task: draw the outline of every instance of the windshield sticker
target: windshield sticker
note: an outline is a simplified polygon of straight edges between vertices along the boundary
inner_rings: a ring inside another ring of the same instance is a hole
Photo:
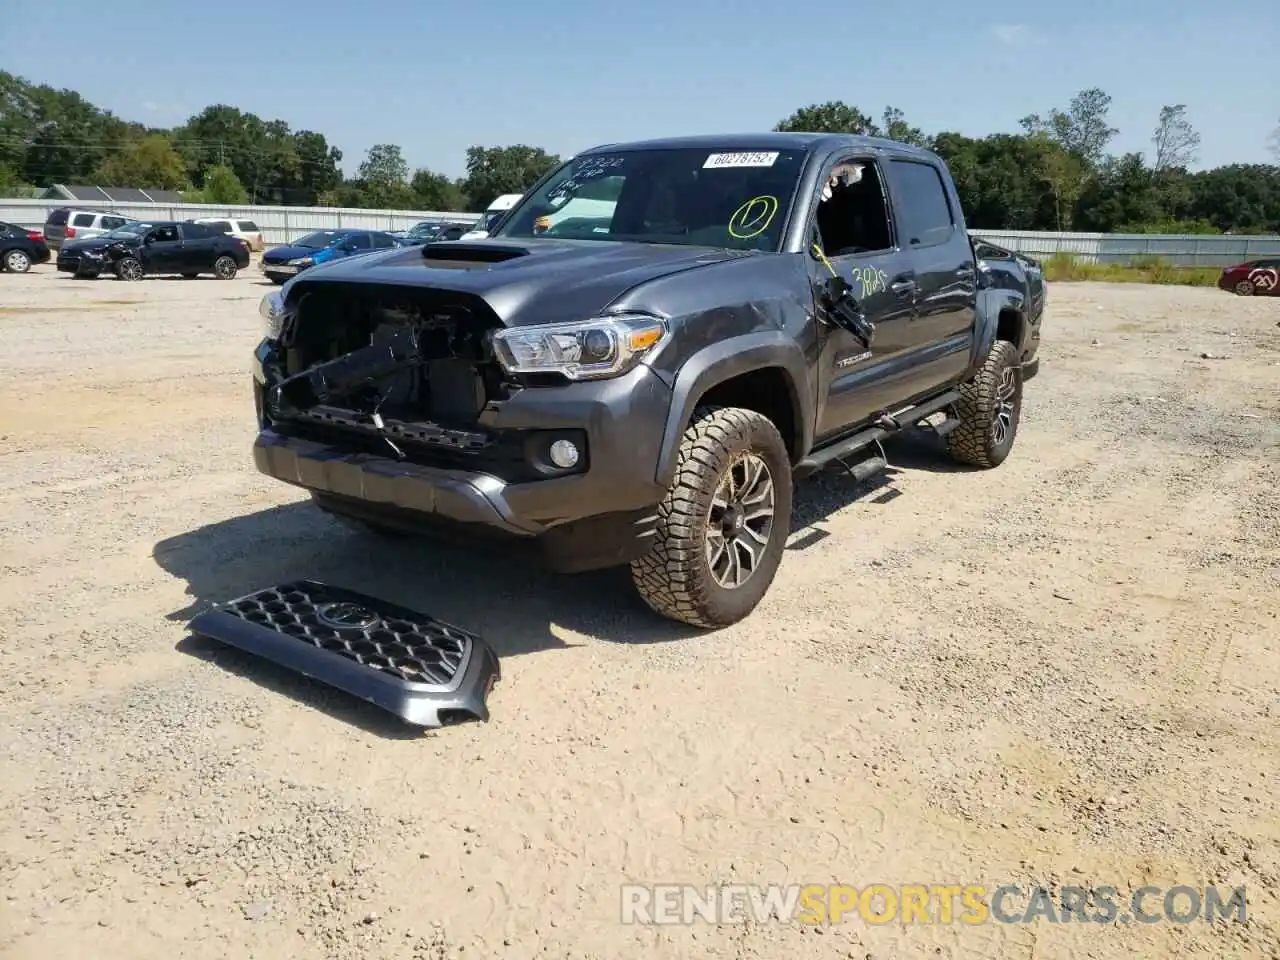
[[[560,206],[578,192],[584,183],[611,175],[611,171],[624,165],[626,158],[622,156],[585,157],[570,176],[548,193],[546,200],[554,207]]]
[[[756,152],[714,153],[709,155],[703,165],[704,169],[745,168],[765,168],[772,167],[780,154],[776,152]]]
[[[773,196],[758,196],[744,203],[734,212],[729,221],[727,229],[730,236],[740,240],[753,239],[766,231],[779,209],[779,200]]]

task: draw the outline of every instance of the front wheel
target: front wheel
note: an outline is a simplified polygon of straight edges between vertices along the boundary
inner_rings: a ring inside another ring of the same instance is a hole
[[[225,280],[233,279],[236,276],[238,269],[236,262],[231,256],[223,255],[217,258],[214,263],[213,268],[215,275],[218,279]]]
[[[115,271],[118,278],[127,281],[139,281],[143,279],[144,271],[141,262],[133,257],[124,257],[115,264]]]
[[[29,271],[31,266],[31,258],[24,250],[11,250],[4,255],[3,263],[6,270],[15,273],[25,273]]]
[[[652,551],[630,565],[634,585],[645,602],[660,615],[701,628],[725,627],[746,618],[758,605],[774,579],[789,532],[792,503],[792,477],[789,453],[774,423],[758,412],[736,407],[708,407],[697,410],[682,439],[674,482],[659,507],[656,537]]]
[[[948,435],[948,448],[953,458],[964,464],[985,468],[995,467],[1004,461],[1011,451],[1019,425],[1023,393],[1023,376],[1015,346],[1007,341],[996,341],[978,373],[959,389],[960,399],[955,405],[955,415],[961,424]]]

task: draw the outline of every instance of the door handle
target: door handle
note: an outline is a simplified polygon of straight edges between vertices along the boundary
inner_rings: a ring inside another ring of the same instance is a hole
[[[967,266],[962,266],[956,270],[956,277],[962,279],[972,279],[976,274],[974,268]]]
[[[904,278],[897,280],[890,284],[890,289],[897,297],[904,297],[913,293],[916,289],[916,284],[914,280]]]

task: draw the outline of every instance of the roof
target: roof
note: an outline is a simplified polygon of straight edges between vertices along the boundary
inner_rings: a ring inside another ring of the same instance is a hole
[[[182,203],[182,194],[176,191],[153,188],[144,189],[120,187],[105,187],[93,185],[75,185],[55,184],[44,192],[44,199],[60,199],[68,201],[84,201],[134,203],[147,202]]]
[[[595,153],[640,150],[708,149],[735,151],[836,149],[843,147],[860,150],[874,150],[916,155],[930,155],[925,150],[899,141],[851,134],[842,134],[769,131],[756,133],[716,134],[656,139],[599,145],[582,151],[579,156]]]

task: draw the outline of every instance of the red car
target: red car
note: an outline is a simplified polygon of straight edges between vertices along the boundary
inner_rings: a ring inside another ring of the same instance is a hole
[[[1261,295],[1266,296],[1280,296],[1280,258],[1266,258],[1247,262],[1224,269],[1218,283],[1220,289],[1231,291],[1241,296]]]

